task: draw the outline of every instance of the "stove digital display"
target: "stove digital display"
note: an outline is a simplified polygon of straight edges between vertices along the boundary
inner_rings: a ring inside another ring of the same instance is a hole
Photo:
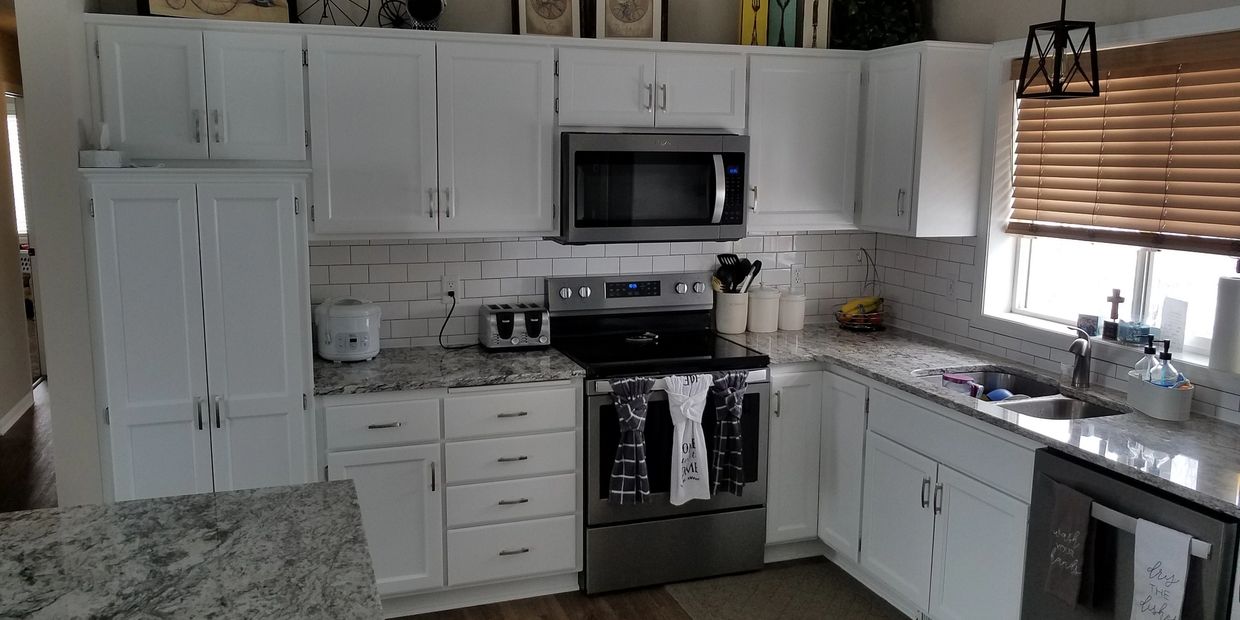
[[[612,298],[645,297],[658,297],[661,293],[661,282],[657,280],[653,281],[619,282],[606,282],[606,298]]]

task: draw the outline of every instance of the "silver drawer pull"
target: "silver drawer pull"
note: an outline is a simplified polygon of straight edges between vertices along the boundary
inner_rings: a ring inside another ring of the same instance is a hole
[[[366,426],[370,430],[375,430],[390,429],[399,428],[403,426],[403,422],[389,422],[391,423],[377,424],[373,424]]]
[[[507,556],[518,555],[530,552],[529,548],[524,547],[519,549],[504,550],[500,551],[498,555],[503,556]]]
[[[498,458],[498,462],[502,463],[515,462],[523,461],[528,460],[529,456],[522,455],[521,456],[509,457],[502,457]]]
[[[530,501],[528,498],[521,498],[513,500],[499,500],[498,505],[502,506],[517,505],[527,503]]]
[[[523,417],[529,415],[529,413],[525,411],[519,411],[517,412],[501,413],[496,416],[499,418],[510,418]]]

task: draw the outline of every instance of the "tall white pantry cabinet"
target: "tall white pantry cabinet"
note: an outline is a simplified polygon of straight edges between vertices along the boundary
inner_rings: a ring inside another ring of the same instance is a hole
[[[303,483],[309,479],[307,385],[308,300],[303,279],[305,251],[304,179],[294,176],[234,173],[119,173],[87,173],[85,184],[93,272],[90,279],[98,381],[102,387],[105,463],[110,465],[115,500]]]

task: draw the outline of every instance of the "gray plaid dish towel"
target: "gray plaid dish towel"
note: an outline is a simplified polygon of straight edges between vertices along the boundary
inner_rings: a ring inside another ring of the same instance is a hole
[[[716,404],[715,446],[712,456],[712,465],[714,476],[712,493],[716,494],[723,490],[741,497],[744,484],[743,453],[741,418],[748,374],[745,370],[714,374],[714,385],[712,389]]]
[[[643,377],[610,380],[613,401],[615,406],[621,431],[610,481],[609,502],[620,505],[645,503],[649,501],[650,491],[647,469],[644,433],[649,397],[655,383],[655,379]]]

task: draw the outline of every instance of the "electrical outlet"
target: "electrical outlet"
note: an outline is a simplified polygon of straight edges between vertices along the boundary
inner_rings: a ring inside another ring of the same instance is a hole
[[[802,264],[796,264],[791,266],[790,273],[790,285],[794,288],[799,288],[804,286],[805,282],[805,266]]]
[[[955,298],[955,281],[951,279],[948,279],[947,284],[946,294],[950,300]]]
[[[858,264],[864,263],[864,255],[861,250],[857,250],[854,257],[854,261]]]
[[[441,288],[441,299],[443,303],[448,304],[452,303],[452,296],[448,294],[451,293],[456,296],[459,304],[461,292],[461,284],[460,277],[455,275],[446,275],[442,277]]]

